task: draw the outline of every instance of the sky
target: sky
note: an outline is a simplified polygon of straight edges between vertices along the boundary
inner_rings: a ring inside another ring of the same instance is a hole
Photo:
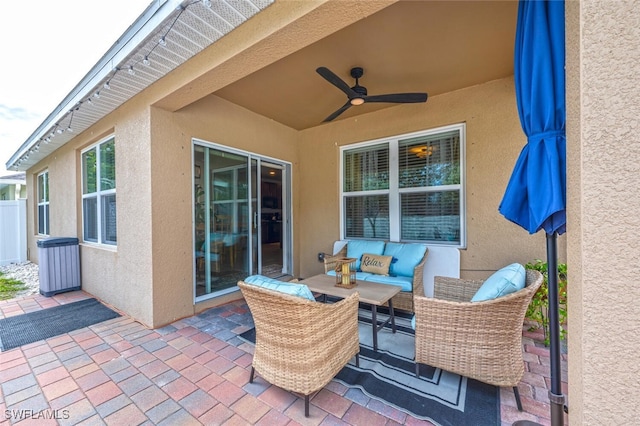
[[[5,169],[7,161],[66,96],[100,59],[115,42],[154,0],[111,0],[107,2],[95,0],[16,0],[3,3],[0,24],[0,176],[16,173]]]

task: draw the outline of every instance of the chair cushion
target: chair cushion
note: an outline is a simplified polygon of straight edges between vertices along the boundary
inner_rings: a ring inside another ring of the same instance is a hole
[[[363,253],[361,260],[361,270],[364,272],[368,272],[376,274],[385,275],[389,275],[389,269],[393,256],[387,256],[375,255],[368,253]]]
[[[242,280],[246,283],[281,292],[287,294],[304,298],[314,301],[316,301],[312,293],[306,285],[297,283],[291,283],[279,281],[262,275],[253,275]]]
[[[391,256],[398,260],[391,263],[389,275],[402,276],[407,276],[412,277],[416,266],[422,259],[427,251],[427,247],[425,244],[415,243],[398,243],[388,242],[384,250],[384,255]]]
[[[347,257],[352,258],[356,258],[355,267],[357,271],[361,271],[361,258],[364,253],[367,253],[375,255],[382,255],[385,247],[385,242],[376,240],[350,240],[347,245]]]
[[[525,268],[520,264],[514,263],[497,271],[486,280],[478,290],[471,300],[473,302],[489,300],[497,298],[515,292],[524,288],[525,284]]]

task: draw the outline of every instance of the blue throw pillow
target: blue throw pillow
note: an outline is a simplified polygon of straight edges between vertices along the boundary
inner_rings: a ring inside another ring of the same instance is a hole
[[[405,276],[412,277],[414,273],[414,269],[418,263],[422,260],[427,251],[427,247],[425,244],[415,243],[398,243],[388,242],[384,250],[384,255],[392,257],[398,261],[392,261],[389,273],[392,276]]]
[[[242,280],[246,283],[281,292],[287,294],[304,298],[314,301],[316,301],[312,293],[306,285],[297,283],[291,283],[279,281],[262,275],[253,275]]]
[[[382,255],[385,247],[385,242],[376,240],[349,240],[347,244],[347,257],[357,259],[355,263],[355,267],[357,271],[361,271],[361,256],[365,253],[376,255]]]
[[[525,268],[520,264],[514,263],[497,271],[488,278],[478,290],[471,300],[473,302],[491,300],[515,292],[524,288],[525,284]]]

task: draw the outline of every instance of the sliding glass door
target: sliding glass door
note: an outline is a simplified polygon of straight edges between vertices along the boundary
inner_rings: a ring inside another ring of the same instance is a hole
[[[288,195],[290,165],[251,154],[197,142],[193,146],[194,211],[194,276],[195,298],[202,299],[236,290],[237,281],[256,273],[277,276],[291,273],[290,203]]]

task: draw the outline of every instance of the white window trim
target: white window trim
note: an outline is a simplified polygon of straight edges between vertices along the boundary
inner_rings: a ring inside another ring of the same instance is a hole
[[[50,212],[49,183],[49,173],[47,169],[37,175],[36,181],[37,193],[37,218],[36,220],[37,234],[41,236],[46,236],[50,235]],[[39,225],[40,221],[40,206],[46,206],[45,212],[45,223],[47,224],[46,228],[45,233],[40,233]],[[46,186],[46,201],[41,201],[42,198],[40,192],[40,176],[46,176],[47,185]]]
[[[99,165],[100,145],[113,140],[115,145],[115,134],[112,134],[100,140],[94,144],[82,150],[80,154],[81,182],[80,188],[82,197],[81,213],[82,215],[82,242],[84,244],[106,248],[113,250],[117,247],[117,242],[114,244],[103,242],[102,229],[102,197],[106,195],[116,194],[117,184],[115,189],[100,190],[100,185],[95,193],[84,194],[84,163],[82,157],[87,152],[96,149],[96,182],[100,182],[101,177],[100,175],[101,171]],[[90,241],[85,239],[84,231],[85,229],[84,200],[88,198],[97,198],[97,241]]]
[[[340,184],[339,204],[340,226],[340,238],[345,240],[344,205],[345,194],[344,189],[344,151],[385,143],[389,144],[389,187],[398,190],[385,190],[348,192],[348,196],[389,194],[389,218],[390,232],[389,241],[400,242],[400,194],[414,192],[425,192],[425,188],[398,188],[397,178],[399,165],[398,160],[398,144],[400,140],[443,133],[450,131],[458,130],[460,135],[460,184],[441,186],[426,191],[434,190],[459,189],[460,193],[460,244],[449,244],[433,242],[427,242],[431,245],[443,245],[465,249],[467,244],[466,207],[466,122],[451,125],[372,140],[341,146],[339,152],[340,160],[339,174]]]

